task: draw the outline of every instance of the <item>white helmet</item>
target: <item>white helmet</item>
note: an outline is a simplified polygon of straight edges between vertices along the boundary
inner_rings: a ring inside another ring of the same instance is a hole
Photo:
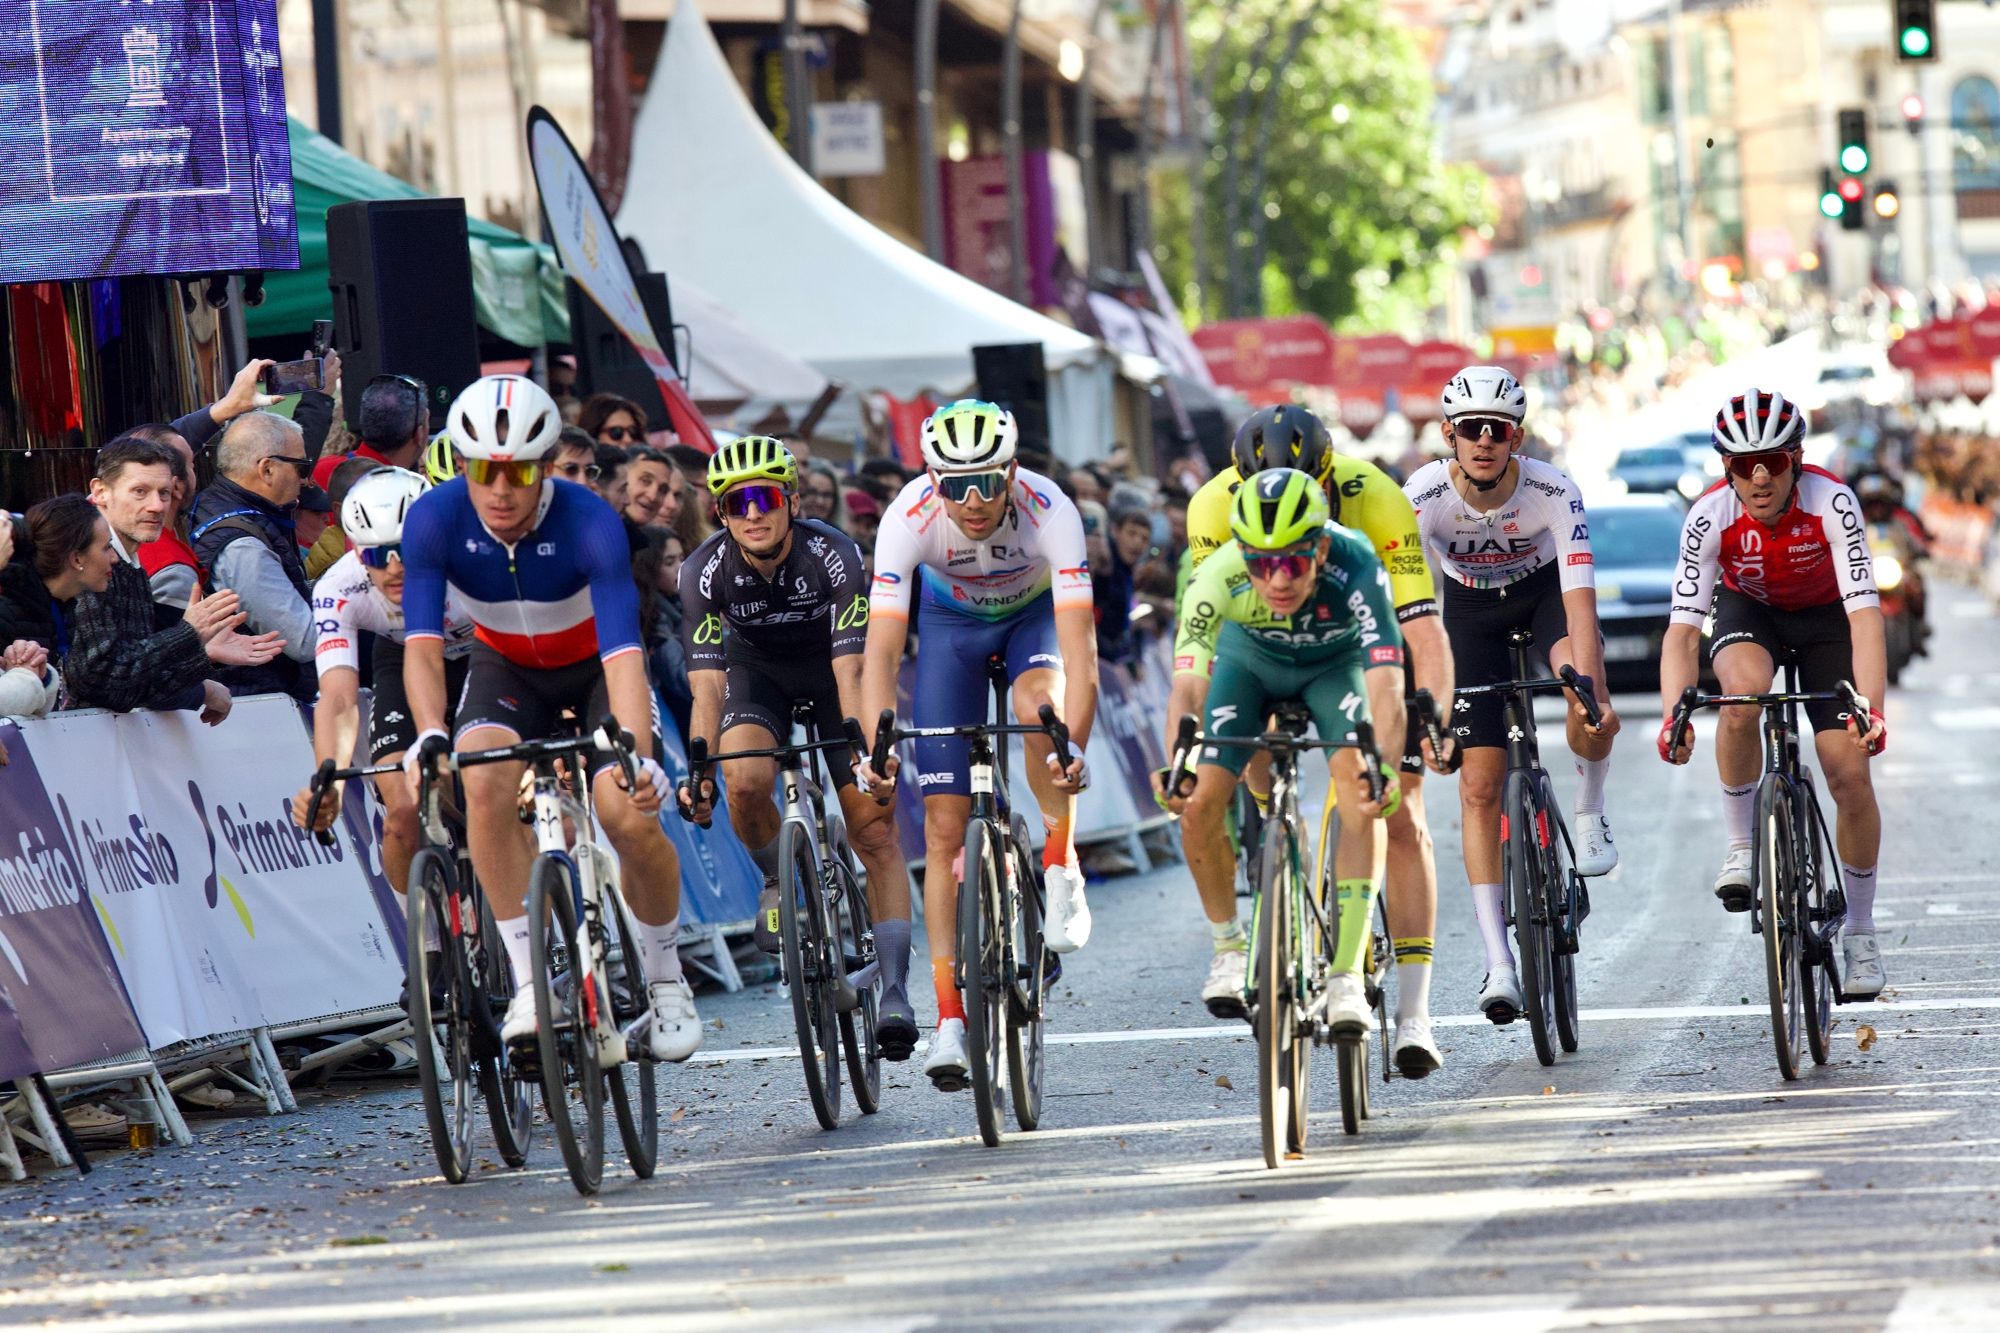
[[[1797,448],[1806,436],[1805,413],[1777,391],[1764,392],[1753,389],[1734,397],[1718,412],[1712,431],[1714,448],[1725,455]]]
[[[544,389],[525,377],[503,374],[486,376],[474,382],[459,395],[447,413],[447,429],[453,445],[463,457],[504,461],[534,461],[542,458],[554,448],[563,424],[558,406]]]
[[[924,421],[921,433],[922,453],[927,466],[941,474],[996,469],[1006,467],[1015,457],[1020,433],[1013,414],[989,402],[975,399],[961,399],[938,409]]]
[[[384,467],[367,473],[353,483],[342,503],[339,526],[355,547],[375,547],[400,543],[405,516],[411,505],[432,487],[428,479],[417,473],[400,468]]]
[[[1442,414],[1449,422],[1463,415],[1488,415],[1504,417],[1518,424],[1524,419],[1526,408],[1525,392],[1519,382],[1507,370],[1492,366],[1471,366],[1465,368],[1447,384],[1441,396]]]

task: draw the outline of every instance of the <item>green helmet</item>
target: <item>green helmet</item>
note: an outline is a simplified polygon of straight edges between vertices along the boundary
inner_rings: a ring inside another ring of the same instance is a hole
[[[1245,479],[1236,489],[1231,518],[1231,531],[1241,547],[1249,550],[1278,551],[1296,547],[1319,534],[1330,519],[1329,507],[1322,486],[1309,474],[1293,468],[1273,468]]]
[[[797,464],[792,452],[780,441],[770,436],[746,435],[723,444],[710,459],[705,484],[713,495],[720,496],[735,486],[752,481],[772,481],[789,490],[796,486]]]
[[[937,409],[922,425],[920,444],[925,464],[940,474],[1002,469],[1014,460],[1019,441],[1019,429],[1013,414],[987,401],[972,399],[962,399]]]
[[[448,429],[437,433],[426,447],[421,459],[421,467],[424,474],[433,485],[440,485],[459,475],[462,468]]]

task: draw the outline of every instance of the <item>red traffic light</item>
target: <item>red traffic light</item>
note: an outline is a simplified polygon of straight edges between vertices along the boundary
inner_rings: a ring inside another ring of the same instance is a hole
[[[1845,177],[1839,182],[1838,191],[1842,199],[1849,202],[1857,202],[1861,200],[1865,192],[1865,186],[1860,179],[1853,177]]]
[[[1925,103],[1921,96],[1913,93],[1903,97],[1900,105],[1902,114],[1906,121],[1915,122],[1920,121],[1924,118],[1926,111]]]

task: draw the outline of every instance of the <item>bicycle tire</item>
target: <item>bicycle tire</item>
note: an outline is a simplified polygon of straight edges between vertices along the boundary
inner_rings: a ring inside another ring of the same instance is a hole
[[[1569,835],[1545,774],[1540,785],[1542,803],[1552,827],[1543,882],[1550,911],[1548,932],[1552,973],[1553,1018],[1557,1040],[1562,1052],[1573,1053],[1579,1048],[1580,1038],[1576,984],[1577,919],[1579,908],[1579,882],[1575,873]]]
[[[1002,948],[997,902],[1000,869],[992,824],[982,817],[968,821],[963,863],[965,876],[958,897],[958,964],[966,1014],[966,1042],[970,1077],[981,1140],[991,1148],[1002,1142],[1005,1112],[1004,1057],[1005,981],[1001,971]]]
[[[1513,916],[1524,1004],[1537,1058],[1544,1067],[1554,1065],[1557,1047],[1552,1018],[1555,1006],[1552,934],[1545,877],[1548,824],[1528,774],[1516,771],[1508,776],[1503,797],[1503,869],[1508,905]]]
[[[1794,824],[1800,833],[1799,853],[1806,872],[1802,877],[1801,918],[1816,937],[1800,949],[1800,973],[1808,1049],[1815,1065],[1825,1065],[1831,1057],[1832,1010],[1835,1003],[1835,969],[1830,952],[1839,947],[1837,939],[1830,937],[1822,947],[1817,941],[1817,932],[1829,919],[1828,866],[1838,875],[1838,862],[1831,859],[1809,774],[1802,776],[1802,789]]]
[[[450,929],[452,888],[449,866],[435,849],[418,850],[410,868],[406,934],[408,1011],[421,1091],[435,1158],[445,1181],[454,1184],[464,1183],[470,1171],[477,1076],[465,1014],[470,1001],[470,979],[464,970],[460,936]],[[434,962],[443,975],[441,1010],[433,1010],[433,956],[423,943],[433,933],[440,944]]]
[[[657,1070],[646,1043],[626,1038],[626,1060],[602,1071],[629,1168],[638,1179],[650,1179],[657,1169],[659,1136]],[[603,905],[607,931],[605,943],[605,971],[615,1027],[622,1033],[629,1032],[650,1004],[648,981],[638,947],[635,923],[617,892],[607,892]]]
[[[481,1062],[482,1088],[497,1149],[505,1164],[516,1169],[526,1164],[532,1145],[535,1081],[519,1076],[503,1044]],[[496,1041],[506,1004],[514,993],[516,981],[489,904],[473,878],[471,900],[477,913],[478,931],[474,975],[478,983],[476,999],[487,1004],[487,1018]],[[460,862],[459,875],[472,875],[469,860]]]
[[[1802,989],[1798,982],[1800,943],[1796,909],[1799,899],[1796,867],[1791,864],[1795,851],[1789,784],[1783,779],[1768,775],[1759,785],[1756,794],[1756,881],[1758,887],[1774,1048],[1781,1076],[1788,1082],[1798,1079],[1802,1012]]]
[[[1236,855],[1243,872],[1238,881],[1237,897],[1251,897],[1262,878],[1259,858],[1264,839],[1265,817],[1248,788],[1247,781],[1239,781],[1230,806],[1229,831]]]
[[[1298,907],[1295,884],[1289,867],[1294,864],[1293,834],[1283,821],[1267,820],[1260,855],[1261,880],[1257,900],[1257,982],[1253,1024],[1259,1051],[1259,1112],[1263,1154],[1268,1168],[1276,1169],[1287,1156],[1304,1154],[1305,1070],[1311,1043],[1300,1040],[1297,960],[1295,956]]]
[[[1369,1117],[1368,1094],[1370,1079],[1365,1037],[1336,1040],[1336,1046],[1342,1128],[1348,1136],[1358,1135],[1361,1123]]]
[[[1008,988],[1007,1033],[1009,1079],[1015,1122],[1023,1132],[1036,1130],[1041,1120],[1045,1058],[1045,991],[1048,954],[1043,937],[1043,888],[1030,853],[1025,820],[1017,813],[1012,820],[1012,848],[1017,904],[1009,934],[1013,984]]]
[[[828,1131],[838,1127],[841,1101],[839,1036],[835,1010],[829,996],[828,953],[824,916],[824,897],[815,845],[802,823],[788,819],[779,835],[780,936],[782,964],[789,991],[808,1097],[820,1126]]]
[[[1376,1012],[1378,1034],[1381,1050],[1382,1082],[1388,1083],[1395,1073],[1392,1025],[1389,1010],[1389,979],[1395,968],[1394,947],[1387,920],[1386,891],[1376,896],[1377,931],[1370,951],[1372,974],[1370,997]]]
[[[580,958],[574,869],[566,857],[544,853],[537,857],[531,870],[527,900],[537,1022],[537,1041],[544,1105],[567,1170],[578,1193],[591,1196],[601,1188],[604,1150],[604,1083],[587,1011],[594,1005],[594,981],[587,976],[588,958]],[[581,1130],[574,1118],[581,1111]]]
[[[858,991],[858,1006],[839,1015],[840,1034],[845,1056],[849,1083],[859,1112],[869,1116],[879,1111],[881,1090],[881,1056],[876,1034],[881,987],[880,979]],[[877,961],[874,926],[864,887],[853,867],[851,852],[843,843],[836,847],[830,869],[839,883],[844,916],[838,932],[842,941],[843,965],[853,974]]]

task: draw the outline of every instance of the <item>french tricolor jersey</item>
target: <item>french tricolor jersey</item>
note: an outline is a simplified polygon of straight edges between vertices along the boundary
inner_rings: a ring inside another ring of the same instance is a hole
[[[1055,610],[1092,607],[1093,598],[1080,513],[1048,477],[1017,467],[1010,511],[993,533],[976,542],[952,523],[927,474],[912,480],[893,501],[878,530],[870,612],[907,619],[919,569],[929,601],[986,621],[1007,618],[1048,589]]]
[[[588,488],[562,480],[546,480],[535,526],[512,547],[495,539],[476,516],[464,478],[457,478],[419,497],[406,516],[402,540],[405,574],[403,606],[408,641],[445,638],[447,587],[473,622],[476,639],[516,664],[543,669],[572,665],[594,655],[603,660],[642,649],[637,595],[625,527],[612,508]]]

